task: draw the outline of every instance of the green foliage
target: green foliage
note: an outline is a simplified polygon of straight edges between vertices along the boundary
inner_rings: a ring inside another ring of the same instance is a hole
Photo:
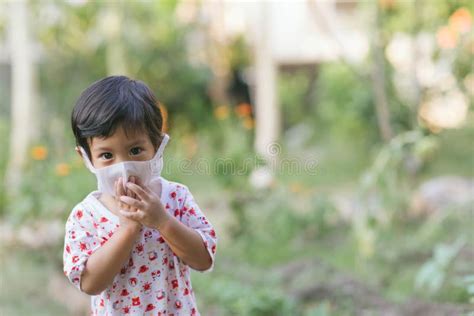
[[[284,187],[280,186],[270,191],[264,191],[252,196],[247,194],[247,202],[242,206],[246,219],[236,239],[236,249],[241,257],[260,266],[265,266],[291,259],[295,254],[299,253],[304,245],[324,236],[331,232],[336,224],[335,217],[337,217],[336,210],[330,201],[322,195],[306,196],[301,193],[290,193]],[[304,211],[296,210],[296,204],[303,204],[311,206]]]
[[[252,131],[244,129],[241,125],[238,120],[233,118],[218,122],[206,129],[200,134],[203,139],[201,141],[206,146],[202,153],[209,153],[213,156],[207,155],[212,161],[217,181],[224,187],[232,189],[239,187],[245,188],[250,173],[255,166],[255,156],[252,149]]]
[[[81,161],[75,155],[77,154],[71,150],[69,157],[62,161],[55,157],[51,157],[41,161],[30,160],[27,167],[24,172],[22,184],[19,195],[8,202],[8,207],[5,213],[7,219],[13,223],[18,224],[30,220],[39,218],[46,219],[61,218],[65,219],[68,215],[74,204],[79,202],[91,191],[95,188],[95,179],[83,166]],[[54,152],[50,152],[48,156],[54,156]]]
[[[238,280],[222,277],[214,279],[214,282],[206,289],[204,303],[214,305],[216,301],[219,302],[219,313],[227,315],[247,315],[251,316],[276,315],[298,315],[297,306],[276,287],[261,283],[252,286],[244,283]]]
[[[422,174],[423,178],[428,178],[438,174],[454,174],[469,177],[474,177],[474,171],[472,159],[474,156],[474,146],[472,146],[472,141],[474,138],[474,125],[471,118],[469,119],[465,127],[461,129],[449,130],[439,134],[435,137],[438,141],[437,154],[430,157],[429,162],[425,167]]]
[[[311,87],[309,86],[308,71],[293,71],[289,73],[283,72],[279,73],[278,80],[278,87],[279,101],[283,113],[282,118],[282,123],[285,128],[293,126],[303,121],[312,120],[315,114],[316,104],[308,104],[308,100],[306,100],[306,95]]]
[[[427,31],[432,31],[447,22],[447,18],[457,9],[461,7],[472,8],[472,3],[468,0],[452,0],[430,1],[413,0],[411,1],[394,1],[394,5],[387,8],[383,12],[383,28],[387,33],[402,32],[412,33],[416,30]]]
[[[466,289],[467,292],[469,296],[470,303],[474,303],[474,274],[470,274],[462,278],[461,283]]]
[[[119,12],[122,16],[121,27],[127,31],[120,35],[120,41],[123,46],[129,75],[147,83],[167,109],[173,122],[177,113],[186,113],[185,119],[192,117],[190,121],[194,127],[208,122],[212,109],[210,100],[206,92],[206,86],[211,74],[206,67],[192,66],[188,60],[188,53],[185,48],[189,29],[195,27],[180,25],[174,18],[175,1],[161,1],[152,4],[144,2],[131,2],[127,1],[118,6]],[[48,16],[50,10],[59,10],[61,16],[47,24],[34,20],[39,26],[36,31],[44,47],[44,61],[40,65],[41,94],[47,102],[48,111],[44,114],[51,116],[51,112],[67,121],[74,103],[81,91],[93,82],[107,75],[106,44],[103,28],[111,27],[104,19],[104,13],[109,3],[91,2],[78,6],[57,2],[47,6],[34,6],[39,18]],[[63,78],[69,78],[64,83]]]
[[[265,190],[254,190],[249,184],[249,175],[254,168],[265,164],[253,153],[254,130],[243,127],[242,120],[231,114],[224,118],[212,116],[212,104],[206,91],[211,74],[207,66],[190,64],[187,56],[203,52],[186,51],[186,43],[193,25],[180,25],[174,20],[176,1],[122,2],[123,30],[119,37],[125,53],[129,74],[148,83],[168,110],[171,141],[165,155],[165,177],[188,185],[201,205],[230,206],[234,226],[224,230],[229,240],[219,250],[217,264],[221,258],[231,259],[233,265],[216,271],[214,275],[192,276],[203,311],[226,315],[338,315],[337,302],[316,301],[309,307],[287,298],[285,285],[277,282],[269,272],[275,266],[304,257],[318,256],[334,266],[378,287],[388,298],[403,302],[425,289],[432,292],[427,299],[435,301],[463,302],[474,293],[473,276],[469,273],[452,273],[459,262],[460,243],[440,244],[472,229],[463,216],[420,222],[405,218],[408,200],[420,179],[443,174],[474,175],[471,162],[473,129],[469,127],[430,135],[418,130],[416,114],[409,105],[398,100],[392,84],[393,69],[386,65],[388,98],[393,127],[397,135],[390,143],[381,146],[374,108],[371,84],[367,76],[369,65],[353,69],[340,62],[327,63],[319,66],[315,98],[308,98],[309,83],[307,74],[302,71],[281,74],[278,84],[283,114],[283,132],[300,123],[307,124],[312,134],[299,148],[283,153],[281,158],[291,158],[309,152],[318,159],[318,174],[277,174],[273,186]],[[75,156],[72,136],[68,123],[72,106],[81,91],[92,82],[107,75],[107,43],[102,33],[103,13],[108,3],[88,1],[84,6],[55,1],[47,5],[60,11],[58,18],[49,18],[41,1],[31,3],[35,13],[32,21],[43,49],[39,69],[41,121],[46,123],[39,132],[39,144],[49,150],[46,160],[29,160],[19,198],[6,203],[4,183],[0,183],[0,216],[19,225],[38,218],[65,218],[73,206],[95,187],[95,179]],[[44,287],[44,271],[59,270],[60,258],[58,249],[54,263],[30,261],[30,256],[20,252],[15,253],[1,282],[14,285],[0,300],[7,308],[7,312],[25,314],[38,313],[60,314],[64,312],[36,289]],[[468,0],[422,2],[422,11],[412,12],[413,2],[395,1],[395,7],[385,9],[382,34],[387,42],[395,32],[436,31],[459,6],[468,6]],[[350,224],[342,223],[340,212],[331,200],[331,193],[360,191],[359,207],[352,223],[355,235],[350,233]],[[459,81],[472,70],[468,45],[462,44],[455,53],[454,72]],[[242,38],[237,38],[229,46],[231,66],[239,69],[249,64],[247,48]],[[0,122],[0,146],[8,149],[8,108],[2,104]],[[0,151],[0,178],[4,178],[8,151]],[[19,304],[18,298],[24,296],[25,290],[36,298],[29,306]],[[241,266],[250,271],[250,281],[234,272]],[[67,174],[59,175],[57,169],[60,163],[69,167]],[[200,172],[195,166],[201,160],[209,167]],[[420,267],[420,263],[434,247],[433,256]],[[192,164],[186,170],[178,163],[187,159]],[[0,93],[8,100],[7,86],[2,85]],[[12,282],[25,276],[31,283]],[[0,15],[0,34],[6,24]],[[420,165],[410,172],[410,161]],[[15,311],[12,302],[25,310]],[[419,22],[412,19],[417,13],[421,16]],[[356,180],[364,169],[361,181]]]
[[[3,135],[0,138],[0,147],[4,149],[0,153],[0,179],[5,179],[5,175],[6,169],[9,150],[8,149],[7,132],[9,125],[4,118],[0,117],[0,135]],[[0,218],[5,214],[6,204],[6,196],[5,187],[6,185],[5,181],[0,181]]]
[[[270,191],[261,192],[251,196],[247,196],[248,202],[243,205],[247,216],[247,221],[243,233],[233,238],[228,245],[222,246],[214,275],[212,280],[200,274],[192,275],[196,293],[201,293],[200,302],[202,306],[206,306],[220,314],[239,315],[319,315],[325,311],[329,312],[327,304],[322,304],[319,308],[309,309],[299,302],[295,301],[282,290],[286,285],[280,284],[279,275],[272,273],[272,267],[302,256],[309,257],[313,255],[310,245],[314,244],[319,238],[323,238],[335,229],[333,221],[334,209],[331,203],[323,196],[307,197],[289,195],[282,186]],[[308,212],[298,214],[292,206],[297,201],[303,199],[312,206]]]
[[[378,130],[373,128],[377,126],[375,115],[370,82],[366,80],[362,80],[346,66],[340,63],[331,63],[322,65],[317,85],[318,97],[318,103],[316,106],[316,116],[320,125],[318,129],[335,138],[339,137],[345,140],[354,139],[365,139],[369,143],[378,138]]]
[[[335,314],[330,313],[330,306],[328,302],[323,302],[323,303],[318,305],[312,309],[308,311],[305,315],[308,316],[325,316],[333,315]]]
[[[434,250],[433,257],[422,266],[415,280],[415,284],[418,289],[427,290],[431,295],[439,291],[443,285],[447,277],[450,268],[456,256],[464,245],[466,243],[461,239],[459,239],[451,244],[446,245],[444,244],[437,245]]]
[[[372,254],[378,230],[390,228],[394,218],[401,218],[406,215],[410,194],[414,190],[412,178],[419,168],[430,159],[437,147],[437,140],[432,136],[426,136],[420,131],[412,131],[401,134],[394,138],[386,145],[382,147],[376,156],[372,165],[362,175],[359,188],[361,208],[360,215],[353,218],[353,227],[361,252],[370,258]]]

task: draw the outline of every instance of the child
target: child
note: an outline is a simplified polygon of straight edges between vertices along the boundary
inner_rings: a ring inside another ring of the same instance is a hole
[[[205,217],[186,186],[166,180],[160,176],[163,164],[162,153],[169,137],[162,132],[162,117],[153,93],[143,82],[132,80],[123,76],[110,76],[94,83],[81,94],[73,110],[71,122],[77,145],[76,150],[98,179],[98,190],[92,192],[81,202],[74,207],[66,223],[66,228],[63,260],[65,276],[81,291],[91,295],[91,315],[199,315],[190,278],[190,268],[200,271],[209,271],[213,270],[217,239],[211,223]]]

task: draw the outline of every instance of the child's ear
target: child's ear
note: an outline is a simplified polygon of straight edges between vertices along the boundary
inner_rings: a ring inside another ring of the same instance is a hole
[[[76,153],[81,157],[81,159],[87,168],[92,167],[93,167],[93,163],[87,155],[83,150],[80,149],[84,149],[78,146],[77,146],[75,148]],[[83,156],[86,155],[85,157]]]
[[[75,149],[76,153],[82,158],[83,158],[82,152],[80,150],[79,146],[76,146]]]

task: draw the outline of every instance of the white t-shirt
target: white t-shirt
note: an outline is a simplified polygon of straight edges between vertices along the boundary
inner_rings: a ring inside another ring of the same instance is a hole
[[[157,230],[143,226],[140,237],[136,241],[132,249],[129,260],[123,265],[120,273],[116,275],[111,285],[98,295],[91,297],[91,315],[191,315],[199,315],[190,278],[190,267],[182,262],[173,252]],[[80,290],[81,275],[90,255],[108,240],[119,226],[119,218],[105,207],[98,199],[99,193],[95,191],[87,196],[84,200],[74,207],[66,223],[66,229],[63,259],[64,273],[73,284]],[[204,246],[210,254],[212,261],[212,266],[203,273],[213,270],[217,239],[215,232],[211,224],[206,218],[194,200],[192,195],[186,186],[160,178],[162,185],[161,201],[168,212],[176,217],[182,223],[198,232],[202,238]]]

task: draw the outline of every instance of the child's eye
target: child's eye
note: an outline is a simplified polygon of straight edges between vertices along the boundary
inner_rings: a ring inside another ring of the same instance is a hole
[[[100,155],[100,159],[101,158],[105,160],[113,159],[112,158],[112,154],[107,152],[108,153],[104,153]]]
[[[135,147],[131,149],[130,152],[133,155],[137,155],[141,153],[142,151],[143,150],[139,147]]]

